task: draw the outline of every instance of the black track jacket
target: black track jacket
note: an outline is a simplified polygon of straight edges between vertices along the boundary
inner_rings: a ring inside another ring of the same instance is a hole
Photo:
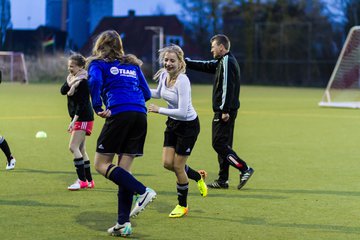
[[[240,94],[240,68],[236,59],[230,52],[229,52],[222,57],[222,58],[214,60],[207,61],[203,61],[193,60],[186,58],[186,63],[188,68],[199,71],[216,74],[213,85],[213,95],[212,99],[213,107],[213,111],[216,112],[227,113],[238,110],[240,106],[239,96]]]

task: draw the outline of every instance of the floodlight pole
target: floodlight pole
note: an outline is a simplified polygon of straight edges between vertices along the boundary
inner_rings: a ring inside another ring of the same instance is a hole
[[[159,49],[161,49],[163,48],[164,38],[164,28],[161,26],[147,26],[146,25],[145,30],[151,30],[157,34],[159,39]],[[154,76],[156,65],[156,54],[157,50],[155,44],[155,39],[156,35],[153,35],[152,40],[152,72]]]

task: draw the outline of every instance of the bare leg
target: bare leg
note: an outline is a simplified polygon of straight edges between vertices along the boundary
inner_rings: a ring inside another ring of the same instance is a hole
[[[70,151],[73,153],[74,157],[75,158],[79,158],[83,157],[83,156],[80,150],[80,146],[85,140],[85,131],[79,130],[81,131],[73,131],[71,135],[69,146]]]
[[[175,149],[171,147],[164,147],[163,150],[162,159],[163,163],[163,167],[166,169],[174,172],[174,163],[175,153]]]
[[[121,154],[123,155],[119,155],[118,160],[118,166],[122,167],[124,169],[129,172],[131,172],[131,168],[134,158],[134,156],[133,155]]]
[[[188,177],[185,171],[185,166],[188,156],[183,156],[176,154],[175,153],[174,165],[173,165],[175,173],[176,174],[178,183],[183,184],[189,183],[188,182]]]
[[[109,166],[112,162],[115,154],[111,153],[112,154],[104,154],[96,152],[95,155],[95,160],[94,164],[96,171],[104,176],[105,176],[107,170]]]
[[[86,151],[86,139],[85,137],[82,143],[81,142],[79,149],[80,147],[80,151],[84,160],[87,159],[85,160],[89,160],[89,157]]]

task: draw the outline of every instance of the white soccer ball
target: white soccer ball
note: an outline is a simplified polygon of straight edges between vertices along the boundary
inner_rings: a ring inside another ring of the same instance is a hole
[[[35,136],[37,138],[47,138],[47,133],[43,131],[38,131]]]

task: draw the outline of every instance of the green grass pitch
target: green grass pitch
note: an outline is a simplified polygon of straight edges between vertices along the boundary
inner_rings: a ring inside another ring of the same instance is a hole
[[[246,186],[240,192],[236,189],[239,179],[238,173],[232,168],[230,174],[230,188],[226,190],[209,190],[208,198],[201,197],[194,182],[190,182],[188,201],[189,215],[180,219],[169,219],[168,214],[177,203],[175,176],[162,167],[161,157],[165,116],[149,113],[148,120],[149,125],[144,156],[135,160],[132,172],[141,181],[157,191],[159,197],[132,222],[134,232],[130,239],[256,239],[260,240],[269,239],[327,239],[358,239],[360,232],[359,216],[360,180],[360,114],[359,110],[318,108],[317,104],[323,93],[322,89],[258,87],[243,86],[241,92],[241,108],[238,115],[234,140],[234,150],[255,169],[255,174]],[[17,160],[16,170],[5,172],[5,156],[0,152],[0,240],[25,239],[82,239],[112,239],[106,233],[106,229],[115,223],[117,216],[117,187],[92,169],[96,185],[95,189],[73,192],[67,191],[67,186],[75,180],[76,176],[68,146],[69,135],[66,131],[69,121],[66,109],[66,98],[59,93],[60,85],[23,85],[3,83],[0,87],[0,134],[6,137]],[[216,179],[218,169],[216,155],[211,146],[211,86],[194,85],[192,90],[193,102],[201,121],[201,132],[188,164],[195,169],[206,169],[209,174],[207,181]],[[87,138],[87,148],[93,164],[95,143],[104,120],[96,117],[93,136]],[[48,139],[35,139],[35,133],[40,130],[47,132]],[[159,100],[150,100],[164,106],[166,102]]]

